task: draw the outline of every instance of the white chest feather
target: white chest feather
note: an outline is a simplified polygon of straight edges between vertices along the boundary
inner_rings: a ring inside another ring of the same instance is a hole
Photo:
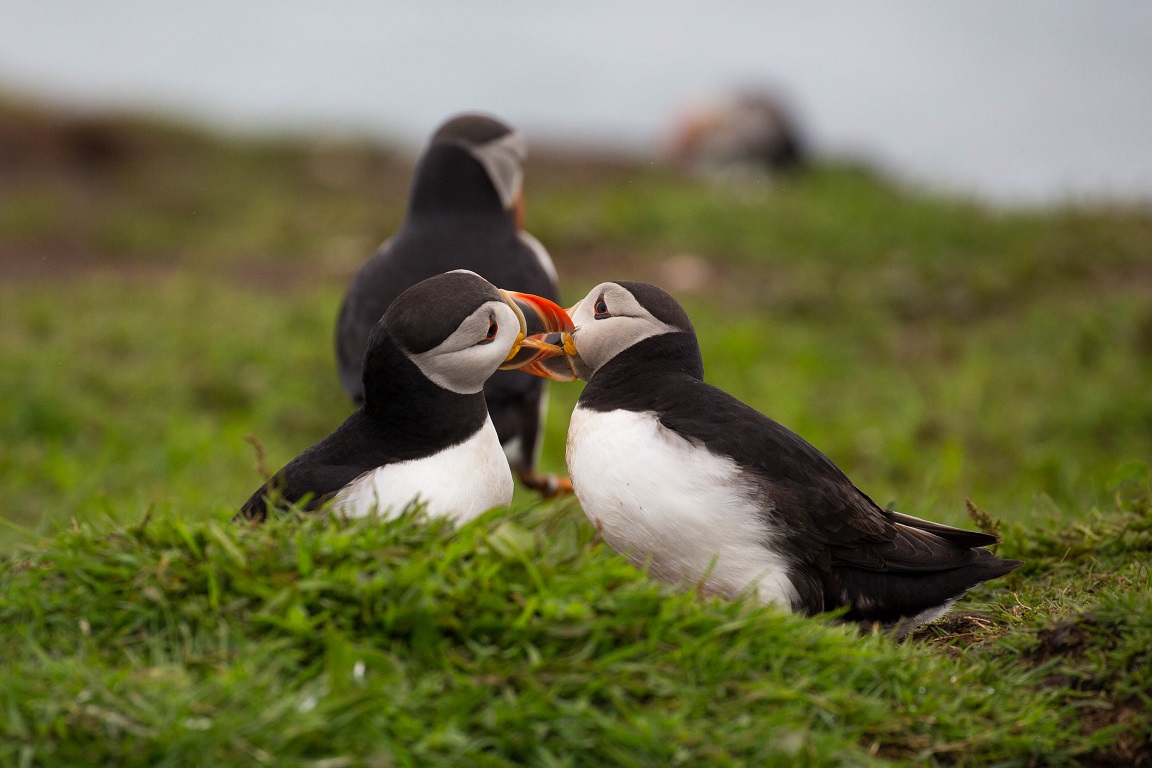
[[[450,517],[462,525],[490,508],[510,504],[513,491],[513,480],[490,417],[478,432],[467,440],[428,457],[384,466],[364,474],[346,486],[336,495],[334,507],[349,516],[358,517],[377,512],[385,516],[393,516],[401,512],[408,504],[417,499],[425,503],[427,515]]]
[[[693,444],[660,425],[654,414],[619,410],[602,413],[577,407],[572,415],[567,442],[567,462],[575,492],[586,514],[610,546],[640,567],[647,565],[651,574],[664,581],[694,584],[706,577],[705,590],[730,597],[754,588],[762,601],[788,606],[798,596],[787,576],[783,559],[768,548],[774,533],[758,510],[764,501],[756,487],[741,478],[736,462]]]

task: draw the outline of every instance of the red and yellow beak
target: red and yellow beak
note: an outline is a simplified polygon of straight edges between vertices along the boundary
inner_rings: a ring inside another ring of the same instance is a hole
[[[571,360],[577,355],[570,331],[547,334],[539,339],[550,347],[547,352],[519,369],[530,374],[560,382],[571,382],[579,378]]]
[[[563,339],[570,338],[570,332],[574,329],[571,319],[565,310],[550,300],[534,295],[500,289],[505,301],[515,311],[520,322],[520,332],[505,361],[499,368],[503,370],[519,369],[532,374],[569,381],[575,378],[574,372],[570,378],[560,378],[550,375],[550,367],[541,367],[549,358],[562,357],[567,360]],[[562,376],[564,370],[571,372],[571,366],[566,364],[557,366],[556,373]]]

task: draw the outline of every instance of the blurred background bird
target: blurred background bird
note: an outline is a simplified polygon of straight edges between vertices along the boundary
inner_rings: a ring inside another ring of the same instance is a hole
[[[708,104],[686,109],[674,125],[669,151],[672,159],[687,170],[708,175],[746,175],[771,172],[787,172],[799,169],[806,161],[806,146],[798,121],[780,97],[766,90],[749,90],[731,94]]]
[[[362,371],[370,331],[394,299],[405,289],[433,275],[459,268],[470,269],[496,285],[558,300],[557,272],[545,248],[524,230],[523,164],[528,151],[524,137],[499,119],[484,114],[468,113],[450,118],[434,132],[417,165],[412,183],[407,214],[398,232],[386,241],[353,277],[339,313],[336,334],[337,360],[342,387],[357,404],[363,401]],[[550,496],[569,487],[564,479],[536,472],[540,427],[546,403],[543,381],[515,371],[500,371],[487,382],[484,391],[491,417],[512,470],[526,486]]]

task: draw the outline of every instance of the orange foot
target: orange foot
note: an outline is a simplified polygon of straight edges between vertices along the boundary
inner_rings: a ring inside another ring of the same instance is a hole
[[[546,499],[554,499],[574,492],[569,478],[556,475],[544,474],[533,471],[519,473],[520,480],[526,487],[539,493]]]

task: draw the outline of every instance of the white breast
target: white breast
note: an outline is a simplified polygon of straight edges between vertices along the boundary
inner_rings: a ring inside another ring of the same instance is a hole
[[[638,567],[648,566],[650,574],[667,582],[696,584],[707,574],[704,590],[729,597],[754,588],[761,600],[789,607],[798,594],[786,575],[784,560],[767,547],[775,534],[758,510],[764,502],[758,489],[742,478],[736,462],[693,444],[659,424],[655,414],[624,411],[598,412],[577,407],[572,415],[567,442],[567,462],[575,492],[586,514],[610,546]]]
[[[427,515],[450,517],[462,525],[488,509],[509,504],[513,494],[513,481],[493,424],[489,417],[482,428],[468,440],[428,457],[384,466],[362,475],[340,491],[334,501],[334,508],[350,516],[358,517],[377,512],[384,516],[395,516],[416,498],[425,503]]]

